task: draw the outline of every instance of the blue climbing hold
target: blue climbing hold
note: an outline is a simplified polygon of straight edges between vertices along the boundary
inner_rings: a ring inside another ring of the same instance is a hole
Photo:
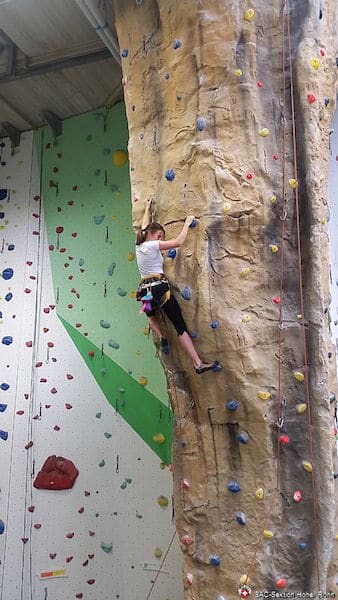
[[[10,345],[13,341],[13,340],[12,336],[4,336],[2,339],[2,343],[5,345]]]
[[[182,97],[183,96],[177,95],[176,98],[178,101],[181,101]]]
[[[128,57],[129,50],[126,48],[124,48],[121,53],[121,57],[124,58]]]
[[[238,482],[234,481],[232,481],[228,484],[228,488],[230,492],[235,493],[240,492],[241,490],[241,488]]]
[[[174,180],[175,176],[175,172],[174,169],[167,169],[165,174],[166,180],[170,182]]]
[[[226,408],[231,411],[236,411],[238,408],[238,403],[235,399],[231,399],[226,402]]]
[[[187,286],[183,288],[181,292],[181,297],[185,300],[190,300],[191,298],[191,291],[189,287]]]
[[[8,302],[13,298],[13,294],[10,292],[6,294],[5,299]]]
[[[166,254],[168,258],[173,259],[176,257],[177,253],[176,249],[174,248],[170,249],[169,249]]]
[[[221,561],[220,562],[220,557],[216,555],[213,555],[209,557],[209,564],[215,566],[219,566]]]
[[[8,192],[8,189],[0,189],[0,201],[4,200],[7,196]]]
[[[4,522],[0,519],[0,535],[4,533],[5,527],[5,526]]]
[[[8,246],[8,250],[11,251],[13,251],[15,248],[15,244],[9,244]]]
[[[241,511],[240,511],[236,513],[236,517],[237,521],[240,525],[245,525],[246,523],[246,519],[245,514]]]
[[[0,212],[0,219],[3,219],[5,217],[5,213],[4,212]]]
[[[9,389],[10,385],[7,383],[3,383],[0,385],[0,389],[4,391],[7,391]]]
[[[7,404],[2,404],[1,402],[0,407],[0,411],[1,413],[5,412],[7,408]]]
[[[221,371],[223,367],[222,368],[221,362],[220,364],[217,360],[216,363],[214,367],[212,368],[212,372],[217,372]]]
[[[189,332],[189,335],[191,339],[197,339],[198,335],[197,332],[191,331],[193,332]]]
[[[0,312],[0,319],[4,318],[3,317],[3,314],[1,310]]]
[[[116,263],[111,263],[113,264],[109,265],[108,270],[108,275],[111,276],[112,276],[116,267]]]
[[[175,39],[173,43],[173,48],[176,49],[180,48],[182,44],[182,42],[180,40],[176,39]]]
[[[189,226],[191,228],[195,228],[198,224],[198,219],[194,218],[192,222]]]
[[[210,324],[210,325],[212,329],[217,329],[219,326],[219,321],[215,320]]]
[[[12,278],[14,273],[13,269],[9,267],[7,268],[6,268],[2,271],[2,275],[3,279],[8,280]]]
[[[305,542],[300,542],[298,545],[300,550],[303,551],[306,549],[307,545]]]
[[[102,215],[98,216],[94,216],[94,223],[98,225],[102,223],[104,221],[105,217],[105,215]]]
[[[165,73],[164,77],[167,81],[170,77],[169,73]]]
[[[243,444],[247,444],[249,440],[248,434],[244,432],[240,432],[237,437],[238,441]]]
[[[5,441],[8,439],[8,432],[1,430],[0,431],[0,439],[1,439]]]
[[[199,117],[196,122],[196,128],[198,131],[202,131],[205,128],[206,124],[206,119],[201,117]]]

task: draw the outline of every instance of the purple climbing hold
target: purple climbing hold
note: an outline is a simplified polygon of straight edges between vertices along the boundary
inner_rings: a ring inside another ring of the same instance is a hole
[[[3,279],[8,280],[12,278],[14,273],[13,269],[9,267],[7,268],[6,268],[2,271],[2,275]]]
[[[174,180],[175,176],[175,173],[174,169],[167,169],[167,170],[165,174],[166,179],[170,182]]]
[[[166,254],[168,258],[174,259],[176,257],[177,253],[176,249],[174,248],[170,249],[169,249]]]
[[[9,389],[10,385],[7,383],[3,383],[0,385],[0,389],[4,391],[7,391]]]
[[[13,340],[12,336],[4,336],[2,339],[2,343],[5,345],[10,345],[13,341]]]
[[[1,402],[0,407],[0,411],[1,413],[5,412],[7,408],[7,404],[2,404]]]
[[[124,58],[128,57],[129,50],[126,48],[124,48],[121,53],[121,57]]]
[[[1,430],[0,431],[0,439],[1,439],[5,441],[8,439],[8,432]]]

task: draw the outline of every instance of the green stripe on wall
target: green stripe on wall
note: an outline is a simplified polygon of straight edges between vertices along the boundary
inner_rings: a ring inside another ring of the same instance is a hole
[[[58,315],[62,323],[110,404],[114,407],[130,426],[157,455],[167,466],[171,461],[171,451],[173,424],[173,415],[170,409],[144,387],[142,386],[112,360],[107,356],[101,354],[101,350],[69,324],[68,322]],[[154,442],[153,436],[161,432],[165,437],[165,442],[161,444]],[[94,351],[94,358],[88,355],[88,351]]]

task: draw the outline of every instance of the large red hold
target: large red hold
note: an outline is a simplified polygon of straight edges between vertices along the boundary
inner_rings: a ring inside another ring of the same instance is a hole
[[[73,462],[66,458],[54,455],[48,457],[36,477],[33,484],[36,489],[58,490],[71,489],[79,473]]]

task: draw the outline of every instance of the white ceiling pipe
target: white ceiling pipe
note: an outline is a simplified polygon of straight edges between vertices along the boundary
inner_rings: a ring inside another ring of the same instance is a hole
[[[121,65],[121,59],[118,46],[114,36],[107,22],[106,18],[98,8],[97,5],[97,0],[74,0],[89,21],[113,56],[116,61]]]

